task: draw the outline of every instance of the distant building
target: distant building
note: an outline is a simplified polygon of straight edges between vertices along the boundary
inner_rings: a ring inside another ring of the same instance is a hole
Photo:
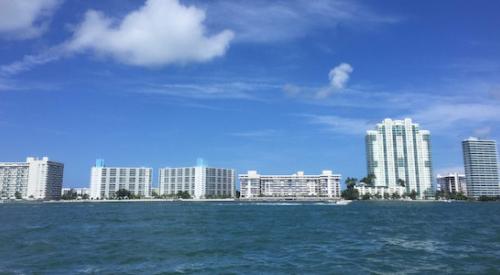
[[[500,195],[500,188],[498,168],[498,157],[496,143],[494,140],[482,140],[475,138],[470,138],[462,142],[464,164],[467,186],[467,192],[469,196],[476,198],[483,195],[488,196],[496,196]]]
[[[446,193],[461,193],[467,196],[466,181],[465,175],[456,173],[450,173],[447,175],[437,175],[437,182],[440,187],[440,190]]]
[[[246,199],[260,197],[315,197],[340,198],[340,183],[341,175],[332,173],[332,171],[326,170],[318,175],[306,175],[301,171],[291,175],[261,175],[254,171],[248,171],[248,173],[239,175],[240,183],[240,199]]]
[[[91,172],[90,195],[91,199],[107,199],[115,197],[115,193],[120,189],[124,189],[129,191],[136,196],[147,197],[151,197],[152,175],[152,168],[144,167],[106,167],[103,160],[96,160],[96,166],[92,167]]]
[[[361,194],[377,192],[381,195],[386,192],[390,194],[397,192],[409,193],[414,190],[418,193],[417,198],[421,199],[434,196],[435,187],[432,180],[432,169],[430,135],[429,131],[420,129],[419,125],[408,118],[402,120],[396,120],[386,119],[381,123],[377,124],[375,130],[368,130],[366,136],[366,146],[367,166],[368,174],[372,174],[376,176],[373,186],[364,185],[360,185],[359,189]]]
[[[231,198],[235,196],[235,173],[234,169],[206,167],[200,160],[198,165],[193,167],[172,168],[168,167],[159,169],[159,195],[175,195],[179,192],[188,192],[190,196],[197,199],[206,198]]]
[[[0,163],[0,197],[5,198],[15,198],[17,193],[19,197],[26,199],[60,200],[63,177],[64,164],[57,162],[49,161],[48,157],[38,158],[28,157],[25,162],[4,162]]]
[[[77,197],[83,197],[84,195],[88,195],[90,198],[90,189],[88,188],[62,188],[61,196],[66,195],[73,193],[76,194]]]

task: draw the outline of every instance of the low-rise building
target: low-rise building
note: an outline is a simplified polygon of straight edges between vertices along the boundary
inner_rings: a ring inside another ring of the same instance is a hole
[[[77,198],[78,197],[82,198],[86,195],[90,197],[90,189],[88,188],[62,188],[61,196],[72,194],[75,194]]]
[[[143,197],[151,197],[152,175],[152,168],[144,167],[106,167],[103,160],[96,160],[96,166],[92,167],[91,171],[90,196],[93,199],[105,199],[114,198],[117,191],[121,189],[127,190],[136,196]]]
[[[187,192],[192,197],[196,199],[211,198],[231,198],[235,196],[235,169],[207,167],[200,162],[199,165],[191,167],[185,167],[173,168],[167,167],[159,169],[159,195],[174,196],[180,192]]]
[[[464,174],[454,173],[450,173],[447,175],[437,175],[437,182],[440,188],[440,191],[451,194],[454,193],[461,193],[467,196],[467,193],[466,178]]]
[[[28,157],[25,162],[4,162],[0,163],[0,198],[16,198],[31,199],[54,200],[60,200],[63,177],[64,164],[57,162],[49,161],[48,157],[38,158]]]
[[[315,197],[336,198],[340,198],[340,183],[341,175],[337,174],[333,174],[331,170],[326,170],[318,175],[306,175],[301,171],[291,175],[262,175],[257,173],[257,171],[248,171],[248,174],[239,174],[240,184],[240,199],[247,199],[261,197],[280,197],[284,198],[291,197],[297,198],[302,197]]]

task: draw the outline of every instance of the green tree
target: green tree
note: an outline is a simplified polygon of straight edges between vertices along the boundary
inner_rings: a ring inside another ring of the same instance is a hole
[[[18,199],[22,199],[22,194],[18,191],[16,191],[15,194],[15,198]]]
[[[379,194],[381,193],[377,193],[373,196],[377,199],[381,199],[382,197],[383,196]]]
[[[372,174],[369,174],[360,181],[363,182],[369,187],[373,187],[374,186],[376,177],[375,174],[371,173]]]
[[[459,193],[453,193],[453,199],[458,200],[468,200],[468,198],[461,192],[457,192]]]
[[[397,182],[397,184],[403,187],[405,187],[405,181],[402,179],[398,179]]]
[[[391,197],[394,201],[395,200],[402,198],[401,197],[398,192],[394,192]]]
[[[371,195],[370,193],[366,193],[362,196],[362,200],[370,200],[372,196]]]
[[[88,200],[89,198],[89,194],[83,194],[82,199],[84,200]]]
[[[350,200],[358,200],[359,198],[359,192],[355,187],[357,180],[358,179],[349,177],[345,179],[346,189],[341,192],[341,196],[343,199]]]
[[[348,177],[347,177],[345,181],[346,187],[348,189],[350,188],[354,188],[357,182],[358,182],[356,178]]]
[[[235,194],[236,198],[240,198],[241,194],[239,190],[237,190]]]
[[[178,191],[177,196],[177,198],[186,199],[191,199],[191,194],[190,196],[189,192],[185,191]]]
[[[65,193],[61,197],[62,200],[75,200],[77,198],[77,194],[75,190],[74,189],[70,189],[70,191]]]
[[[119,189],[119,190],[115,192],[115,196],[119,199],[123,199],[127,198],[128,199],[132,199],[133,197],[133,195],[129,190],[125,189]]]
[[[389,193],[385,192],[384,191],[383,198],[386,200],[388,200],[390,197]]]
[[[417,194],[418,193],[414,190],[412,190],[408,196],[413,200],[416,200]]]

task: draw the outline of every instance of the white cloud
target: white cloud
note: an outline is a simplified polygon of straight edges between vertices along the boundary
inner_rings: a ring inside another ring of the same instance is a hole
[[[500,107],[498,104],[480,103],[458,103],[454,104],[447,103],[443,104],[436,104],[408,116],[413,118],[415,122],[419,123],[425,128],[429,128],[430,130],[443,131],[455,127],[459,128],[462,125],[472,125],[477,126],[484,125],[484,123],[496,123],[500,122]]]
[[[302,92],[302,88],[298,86],[291,84],[285,84],[282,88],[286,95],[291,96],[289,97],[294,97],[298,95]]]
[[[350,74],[354,71],[351,65],[347,63],[342,63],[337,66],[331,69],[328,75],[330,82],[330,86],[321,88],[316,92],[316,98],[321,99],[325,99],[336,91],[344,89],[350,77]]]
[[[72,39],[67,44],[67,50],[72,51],[81,51],[90,50],[99,55],[110,56],[117,60],[126,64],[142,66],[161,66],[171,64],[183,64],[191,62],[203,62],[224,55],[234,35],[232,31],[228,30],[209,36],[204,25],[205,15],[204,11],[193,6],[184,6],[177,0],[149,0],[141,8],[130,13],[118,22],[100,12],[92,10],[87,11],[84,20],[77,28]]]
[[[57,60],[61,58],[62,50],[60,47],[55,47],[35,55],[25,55],[22,59],[9,64],[4,65],[0,66],[0,75],[7,76],[17,74],[31,69],[36,66]]]
[[[138,90],[139,93],[161,95],[173,97],[196,99],[204,100],[213,99],[231,99],[250,100],[263,101],[266,99],[258,97],[257,93],[268,94],[269,90],[279,89],[280,86],[272,83],[250,82],[232,81],[234,82],[207,83],[189,84],[179,83],[156,85],[149,85]]]
[[[230,133],[231,136],[246,138],[262,138],[273,137],[279,134],[280,133],[276,130],[272,129],[264,129],[260,130],[256,130],[239,132]]]
[[[210,5],[206,3],[207,11],[211,16],[208,21],[211,25],[229,27],[236,31],[236,40],[241,42],[270,43],[290,40],[303,37],[312,32],[320,30],[335,28],[339,25],[361,28],[368,26],[398,22],[400,19],[395,17],[377,14],[367,7],[353,1],[339,0],[317,0],[313,1],[303,0],[274,1],[258,0],[248,1],[240,0],[223,1],[210,1]]]
[[[374,124],[365,119],[353,118],[348,118],[330,115],[322,115],[306,114],[300,115],[300,116],[308,118],[309,123],[323,125],[327,130],[343,134],[363,135],[367,130],[373,128]]]
[[[12,39],[24,39],[33,38],[41,35],[46,29],[48,25],[48,19],[59,5],[61,1],[57,0],[2,0],[0,3],[0,35]]]
[[[343,89],[350,77],[350,75],[353,71],[353,69],[351,65],[346,63],[342,63],[329,71],[329,76],[331,86],[337,89]]]

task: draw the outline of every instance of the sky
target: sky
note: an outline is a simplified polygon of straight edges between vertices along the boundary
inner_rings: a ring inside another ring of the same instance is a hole
[[[307,0],[273,1],[95,0],[0,0],[0,161],[23,161],[28,156],[45,156],[65,164],[64,187],[84,187],[89,185],[91,167],[99,157],[109,166],[145,166],[154,168],[156,181],[158,167],[192,166],[200,156],[209,166],[235,168],[239,174],[253,169],[263,173],[290,174],[300,170],[314,175],[324,170],[360,178],[366,175],[364,133],[386,118],[401,119],[408,117],[431,132],[433,167],[434,174],[463,171],[461,141],[470,136],[500,140],[500,1],[395,1]]]

